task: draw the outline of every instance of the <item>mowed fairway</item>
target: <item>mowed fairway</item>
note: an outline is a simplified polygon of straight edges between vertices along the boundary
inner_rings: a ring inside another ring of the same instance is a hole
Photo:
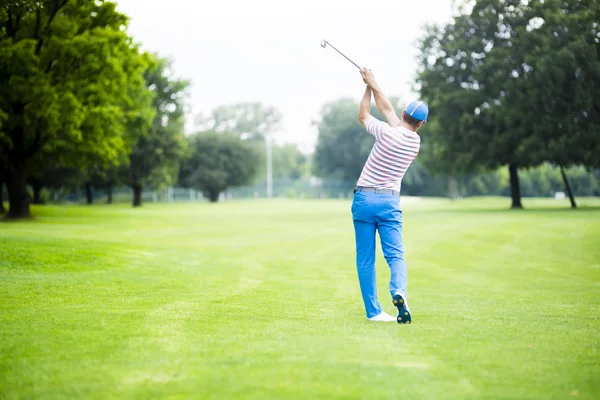
[[[365,320],[354,264],[354,240],[349,201],[259,201],[210,204],[148,205],[136,210],[127,205],[35,207],[33,221],[0,223],[0,398],[151,399],[155,398],[258,399],[267,398],[342,399],[600,399],[600,200],[580,200],[589,207],[573,211],[553,200],[524,200],[525,211],[507,211],[509,199],[472,199],[454,203],[443,200],[406,201],[404,205],[404,235],[409,274],[409,295],[413,325],[370,323]],[[387,312],[394,313],[387,290],[388,267],[378,253],[379,296]]]

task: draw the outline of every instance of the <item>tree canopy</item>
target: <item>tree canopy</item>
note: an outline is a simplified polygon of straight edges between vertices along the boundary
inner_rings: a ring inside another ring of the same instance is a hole
[[[513,207],[521,207],[517,169],[547,162],[569,165],[583,164],[596,167],[600,140],[598,129],[598,86],[600,71],[598,26],[599,6],[597,0],[532,0],[528,2],[517,0],[478,0],[468,6],[447,25],[428,27],[421,43],[420,67],[417,86],[431,110],[431,124],[427,129],[431,151],[430,164],[438,170],[472,172],[481,168],[494,169],[501,165],[509,165],[513,202]]]
[[[179,178],[179,183],[185,187],[198,189],[213,202],[218,201],[219,195],[228,188],[246,185],[252,181],[257,171],[257,156],[251,143],[240,139],[238,135],[234,133],[201,132],[188,138],[190,151],[190,157],[183,162]]]
[[[154,115],[151,127],[140,135],[130,154],[127,181],[134,191],[133,205],[137,206],[141,205],[141,191],[144,186],[149,186],[155,189],[159,189],[175,183],[177,179],[181,162],[185,155],[186,145],[184,134],[184,111],[185,91],[189,82],[173,77],[171,62],[163,58],[156,58],[155,62],[145,71],[144,76],[147,87],[153,92],[152,107]]]
[[[3,3],[0,7],[0,115],[3,122],[0,131],[0,153],[5,155],[8,166],[9,217],[19,218],[30,216],[26,186],[28,176],[38,159],[49,152],[58,155],[59,161],[82,167],[100,162],[117,162],[120,155],[128,151],[128,121],[152,119],[150,115],[135,97],[145,97],[143,73],[148,60],[141,55],[137,46],[126,32],[127,18],[115,10],[115,3],[95,0],[46,0],[42,1],[24,0]]]

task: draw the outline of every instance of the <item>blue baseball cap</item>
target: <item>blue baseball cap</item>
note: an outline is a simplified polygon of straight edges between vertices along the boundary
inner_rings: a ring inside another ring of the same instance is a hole
[[[427,121],[428,113],[429,112],[428,107],[423,101],[417,100],[410,103],[405,109],[405,113],[410,116],[420,121]]]

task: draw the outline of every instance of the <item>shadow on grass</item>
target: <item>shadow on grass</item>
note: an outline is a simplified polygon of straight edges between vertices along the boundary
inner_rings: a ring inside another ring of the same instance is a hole
[[[18,218],[14,217],[10,217],[5,213],[1,214],[0,215],[0,223],[16,223],[27,222],[31,222],[35,220],[35,216],[32,215],[28,217],[20,217]]]
[[[464,210],[471,212],[504,212],[519,213],[542,212],[570,212],[575,213],[587,211],[600,211],[600,206],[584,206],[575,208],[549,207],[541,207],[526,207],[519,209],[506,208],[502,209],[487,209],[479,208]]]
[[[8,213],[9,209],[5,206],[3,210],[0,210],[0,223],[10,223],[28,221],[34,221],[34,217],[32,213],[29,217],[21,218],[17,218],[9,216]]]
[[[544,198],[525,198],[522,200],[523,208],[511,208],[511,203],[510,198],[492,197],[468,197],[468,198],[452,200],[446,199],[440,202],[432,203],[430,208],[426,206],[422,208],[415,207],[414,211],[418,210],[423,212],[467,214],[501,214],[512,215],[542,213],[560,213],[566,215],[577,215],[581,213],[600,211],[600,199],[596,197],[582,198],[577,207],[572,209],[569,202],[554,202]]]
[[[518,209],[514,209],[509,207],[472,207],[464,206],[453,208],[443,208],[426,210],[426,212],[447,213],[466,213],[470,214],[474,213],[489,214],[506,214],[515,215],[519,214],[542,213],[540,212],[546,213],[550,212],[555,213],[568,213],[577,214],[583,212],[600,211],[600,206],[594,206],[579,206],[575,209],[567,207],[550,207],[540,206],[526,207]]]

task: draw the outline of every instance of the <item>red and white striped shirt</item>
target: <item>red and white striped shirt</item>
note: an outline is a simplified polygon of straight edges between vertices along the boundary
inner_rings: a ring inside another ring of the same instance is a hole
[[[391,189],[400,191],[401,185],[401,180],[412,162],[416,157],[420,148],[420,137],[417,133],[403,127],[392,127],[388,124],[370,116],[366,124],[366,131],[375,137],[376,141],[364,166],[357,184],[358,186],[378,188],[379,189]]]

